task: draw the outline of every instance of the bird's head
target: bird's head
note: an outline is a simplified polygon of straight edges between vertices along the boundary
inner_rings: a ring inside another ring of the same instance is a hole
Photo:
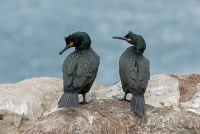
[[[90,48],[91,42],[91,40],[88,34],[84,32],[77,32],[73,33],[74,34],[67,36],[69,37],[64,37],[66,43],[66,47],[59,53],[61,55],[63,52],[72,47],[75,47],[77,49],[85,49]]]
[[[136,37],[135,39],[136,35],[137,34],[132,33],[134,32],[129,31],[128,34],[127,33],[124,37],[120,37],[114,36],[113,39],[117,39],[124,40],[133,45],[137,44],[136,43]]]
[[[129,30],[128,34],[127,34],[123,37],[118,37],[114,36],[113,39],[117,39],[124,40],[131,44],[135,46],[135,51],[134,49],[135,52],[143,54],[144,50],[146,49],[146,45],[145,41],[141,35],[138,35],[130,31]]]
[[[128,34],[125,35],[124,37],[125,37],[127,42],[133,45],[137,44],[136,43],[136,34],[135,34],[131,31],[129,31]]]

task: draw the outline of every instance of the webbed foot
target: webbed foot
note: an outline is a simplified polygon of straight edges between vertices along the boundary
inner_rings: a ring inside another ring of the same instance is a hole
[[[131,102],[131,100],[126,99],[126,97],[121,98],[121,97],[116,96],[112,96],[113,98],[121,101],[126,101]]]
[[[89,100],[84,100],[81,102],[78,103],[80,104],[88,104],[95,100],[96,99],[93,99]]]

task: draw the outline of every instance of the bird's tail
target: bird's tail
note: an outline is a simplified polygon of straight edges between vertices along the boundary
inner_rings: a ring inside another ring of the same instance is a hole
[[[139,115],[143,115],[145,112],[146,111],[145,104],[144,96],[142,94],[142,96],[135,94],[137,95],[132,95],[131,104],[131,105],[135,112]]]
[[[58,108],[67,107],[65,108],[77,107],[79,103],[78,92],[71,93],[67,92],[64,92],[64,93],[60,99],[58,103]]]

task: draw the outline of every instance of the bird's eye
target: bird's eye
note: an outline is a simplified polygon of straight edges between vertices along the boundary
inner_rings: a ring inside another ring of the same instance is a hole
[[[129,38],[126,40],[129,42],[132,40]]]
[[[73,41],[69,41],[68,45],[71,46],[75,45],[74,44],[74,42]]]

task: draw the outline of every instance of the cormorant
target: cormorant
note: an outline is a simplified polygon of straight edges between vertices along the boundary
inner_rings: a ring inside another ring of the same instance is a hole
[[[146,111],[145,106],[144,94],[146,90],[147,85],[150,78],[150,74],[149,67],[150,63],[148,59],[146,59],[143,55],[144,50],[146,49],[146,45],[145,41],[141,35],[134,34],[133,32],[128,32],[128,34],[123,37],[118,37],[114,36],[113,39],[119,39],[124,40],[133,45],[125,50],[122,54],[119,61],[119,71],[122,87],[125,94],[123,98],[119,98],[115,96],[112,97],[120,100],[124,100],[128,101],[126,98],[127,94],[130,93],[132,94],[131,105],[135,112],[139,115],[143,115]]]
[[[66,50],[72,47],[75,47],[75,51],[69,54],[64,61],[62,68],[63,76],[63,89],[64,93],[60,99],[58,103],[58,108],[64,107],[69,108],[78,106],[79,102],[78,94],[82,94],[83,98],[83,100],[80,104],[85,104],[90,102],[93,100],[89,101],[86,101],[86,93],[88,93],[97,75],[100,58],[94,50],[90,47],[91,45],[91,40],[88,34],[84,32],[76,32],[66,37],[65,36],[66,47],[59,53],[60,55]]]

